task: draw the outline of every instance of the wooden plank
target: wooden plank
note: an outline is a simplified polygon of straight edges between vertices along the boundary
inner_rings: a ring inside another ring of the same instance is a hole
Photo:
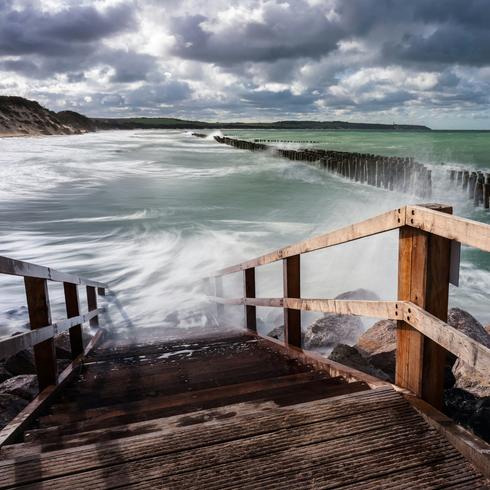
[[[199,461],[206,461],[205,466],[216,464],[211,456],[195,459],[183,451],[194,451],[198,448],[218,453],[218,458],[225,458],[229,461],[242,458],[251,450],[263,452],[276,451],[293,446],[301,441],[302,434],[308,431],[311,442],[332,441],[357,433],[363,434],[373,441],[388,426],[402,428],[402,424],[412,424],[419,430],[427,431],[427,427],[422,428],[413,410],[407,411],[409,405],[397,394],[395,404],[391,402],[374,402],[371,397],[363,397],[363,393],[331,399],[330,403],[324,400],[290,407],[279,408],[266,404],[242,404],[154,421],[153,430],[148,431],[149,423],[132,424],[128,427],[125,440],[103,441],[107,431],[97,431],[91,436],[94,442],[90,445],[79,444],[71,448],[43,451],[39,454],[28,450],[32,445],[24,444],[17,448],[6,448],[8,459],[0,463],[0,485],[24,484],[39,478],[39,464],[43,469],[43,478],[52,478],[97,468],[109,468],[116,465],[163,456],[162,461],[180,454],[187,456],[187,464]],[[228,442],[237,448],[232,451],[223,449]],[[21,455],[22,460],[15,464],[17,454]],[[259,444],[269,439],[270,444]]]
[[[432,426],[439,434],[445,438],[472,464],[487,478],[490,479],[490,445],[472,433],[465,429],[448,417],[424,401],[410,393],[406,393],[402,395],[424,418],[428,424]]]
[[[214,272],[211,276],[219,276],[270,263],[300,254],[314,251],[347,242],[374,235],[398,228],[405,225],[406,220],[405,215],[406,207],[402,207],[397,209],[369,219],[314,238],[286,247],[271,253],[246,262]]]
[[[79,374],[82,364],[83,357],[98,345],[103,339],[104,330],[100,329],[94,336],[83,353],[64,370],[59,377],[59,381],[57,385],[51,385],[46,388],[21,412],[5,427],[0,432],[0,448],[10,444],[14,444],[20,435],[31,426],[34,421],[50,406],[69,381],[75,376]]]
[[[101,283],[58,271],[53,269],[22,261],[12,259],[4,256],[0,256],[0,273],[12,275],[50,280],[60,282],[67,282],[82,285],[88,285],[96,287],[107,288],[108,284]]]
[[[428,209],[420,206],[407,206],[406,223],[408,225],[443,237],[449,239],[453,239],[459,242],[485,251],[490,252],[490,225],[463,218],[453,216],[442,213],[432,209]]]
[[[96,291],[95,287],[90,286],[86,286],[87,300],[88,311],[97,311],[97,298]],[[95,329],[99,327],[98,315],[96,315],[90,319],[90,327]]]
[[[68,318],[71,318],[80,316],[80,305],[77,285],[63,282],[65,299],[65,304]],[[84,350],[83,346],[82,329],[81,323],[70,328],[69,333],[72,359],[76,359]]]
[[[31,331],[47,326],[51,324],[51,316],[48,293],[47,280],[30,277],[24,277]],[[34,346],[34,353],[39,390],[42,391],[50,385],[56,385],[58,380],[57,362],[55,353],[54,338],[50,338],[39,343]]]
[[[244,298],[256,298],[255,275],[255,268],[252,268],[244,270]],[[244,306],[245,322],[245,326],[248,330],[255,331],[257,330],[256,317],[256,306],[246,305]]]
[[[300,255],[296,255],[283,259],[283,292],[284,298],[300,298],[300,284],[301,280],[300,265]],[[301,348],[301,311],[285,307],[284,310],[284,329],[285,343],[296,346]]]
[[[468,364],[483,374],[490,377],[490,349],[471,338],[432,315],[416,305],[409,303],[404,303],[404,309],[405,321],[427,337],[431,339],[445,349],[451,352]]]
[[[83,452],[87,455],[95,449],[101,463],[110,452],[111,441],[123,437],[134,446],[139,458],[145,450],[155,455],[158,446],[164,446],[164,453],[186,449],[201,445],[208,445],[238,438],[280,430],[290,427],[299,427],[317,422],[357,415],[370,421],[369,412],[383,413],[387,411],[401,411],[405,403],[401,396],[389,386],[365,391],[283,407],[279,407],[270,401],[249,402],[229,405],[189,414],[179,415],[128,424],[123,428],[119,426],[89,431],[82,434],[58,436],[65,427],[59,426],[41,430],[50,431],[53,439],[43,441],[42,450],[52,463],[55,456],[63,456],[61,450],[72,448],[67,454],[77,453],[84,444],[95,444],[95,447],[86,448]],[[38,457],[40,449],[37,444],[24,444],[4,447],[0,455],[6,461],[31,455]],[[186,436],[186,430],[194,424],[194,433],[190,438]],[[102,442],[108,445],[104,450]],[[157,442],[164,441],[164,445]],[[0,469],[4,469],[1,462]]]
[[[404,302],[396,301],[371,301],[349,300],[311,299],[283,298],[220,298],[211,296],[209,299],[218,303],[233,305],[252,305],[256,306],[286,308],[298,310],[313,311],[346,315],[350,315],[363,316],[373,318],[381,318],[397,320],[399,318],[396,314],[399,308],[402,308]]]

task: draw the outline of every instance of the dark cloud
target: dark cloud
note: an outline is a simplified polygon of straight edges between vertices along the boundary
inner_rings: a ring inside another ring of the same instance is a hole
[[[343,35],[339,27],[329,22],[322,11],[317,7],[311,7],[306,2],[292,0],[288,3],[272,3],[263,4],[263,22],[245,18],[228,28],[212,32],[218,20],[200,15],[189,15],[172,18],[171,30],[177,39],[174,54],[185,59],[197,60],[224,66],[247,62],[273,62],[286,58],[308,57],[317,59],[335,49]],[[205,29],[202,24],[209,21],[209,28]]]
[[[49,14],[29,6],[22,10],[7,10],[0,13],[0,55],[24,55],[35,54],[52,57],[74,56],[88,56],[96,50],[98,41],[135,26],[133,19],[134,8],[128,4],[120,4],[101,12],[93,7],[71,7],[60,12]]]

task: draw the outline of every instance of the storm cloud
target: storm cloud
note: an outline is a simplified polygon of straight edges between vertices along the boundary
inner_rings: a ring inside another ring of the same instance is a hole
[[[35,98],[54,110],[71,109],[93,116],[160,115],[224,121],[287,119],[345,120],[420,123],[435,127],[449,127],[448,111],[456,114],[459,126],[486,128],[489,114],[490,74],[490,2],[481,0],[412,0],[231,0],[199,0],[161,1],[154,0],[86,1],[71,5],[61,0],[6,0],[0,4],[0,86],[4,94]]]

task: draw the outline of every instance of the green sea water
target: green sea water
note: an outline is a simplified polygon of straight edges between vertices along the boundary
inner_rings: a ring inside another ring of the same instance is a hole
[[[185,131],[148,130],[107,132],[74,136],[0,139],[0,254],[107,282],[137,328],[167,324],[175,316],[182,328],[209,321],[204,313],[209,311],[200,280],[208,273],[405,205],[423,203],[424,199],[354,183],[331,174],[313,164],[282,159],[269,152],[249,152],[216,143],[212,137],[200,139]],[[415,158],[433,171],[433,201],[453,206],[454,214],[490,224],[490,212],[474,207],[462,190],[446,179],[447,168],[490,171],[490,133],[477,131],[459,132],[443,131],[421,132],[355,131],[224,131],[219,134],[251,140],[257,139],[295,141],[301,143],[269,143],[280,148],[316,148]],[[302,256],[302,297],[332,298],[341,293],[358,288],[372,289],[382,300],[396,299],[398,232],[388,233]],[[474,314],[485,325],[489,322],[490,254],[463,246],[460,288],[451,286],[450,303]],[[1,280],[0,326],[5,333],[20,329],[26,323],[24,286],[19,278],[3,276]],[[257,268],[258,296],[282,297],[281,263]],[[63,318],[62,291],[56,284],[50,286],[54,320]],[[278,312],[259,307],[260,330],[266,332],[274,326]],[[224,281],[227,296],[242,296],[242,277],[238,273]],[[227,313],[239,323],[244,315],[242,307],[227,307]],[[126,325],[115,310],[110,320]],[[315,317],[306,312],[303,319],[304,327]]]

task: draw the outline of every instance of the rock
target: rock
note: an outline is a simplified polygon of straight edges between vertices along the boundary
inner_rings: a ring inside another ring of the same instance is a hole
[[[321,347],[332,347],[340,343],[355,343],[363,331],[363,326],[359,317],[354,316],[331,314],[325,314],[325,316],[318,319],[308,326],[304,339],[304,348],[308,350]]]
[[[32,353],[28,350],[24,350],[8,357],[5,362],[5,369],[10,373],[15,376],[27,374],[36,374],[36,369],[34,357]]]
[[[490,397],[490,380],[471,367],[464,363],[461,359],[457,359],[452,369],[456,381],[454,386],[467,391],[478,397]],[[447,323],[483,345],[490,348],[490,336],[479,322],[469,313],[459,308],[451,307],[448,312],[448,321]]]
[[[58,372],[59,374],[63,372],[72,362],[71,360],[67,359],[62,359],[57,361]]]
[[[450,417],[456,422],[487,442],[490,443],[490,397],[479,398],[464,390],[457,388],[444,390],[444,413]]]
[[[180,324],[179,316],[177,311],[176,311],[172,313],[168,315],[167,315],[163,321],[167,323],[171,323],[176,326]]]
[[[362,372],[370,375],[382,380],[391,382],[390,378],[387,374],[373,366],[358,352],[356,348],[349,346],[345,344],[339,343],[327,358],[329,359]]]
[[[450,389],[453,388],[456,381],[455,377],[450,366],[446,365],[445,367],[444,378],[444,390]]]
[[[55,345],[56,357],[57,359],[70,360],[71,360],[72,356],[71,355],[71,348],[67,349],[58,345]]]
[[[362,335],[354,346],[367,361],[375,367],[381,370],[388,375],[393,383],[395,378],[397,325],[395,320],[381,320],[376,323]]]
[[[345,292],[340,294],[333,299],[337,300],[349,300],[372,301],[378,301],[381,299],[373,291],[360,288],[359,289],[352,291]]]
[[[6,370],[3,363],[1,364],[0,365],[0,383],[2,383],[8,379],[12,378],[14,376]]]
[[[0,393],[0,430],[2,429],[24,409],[29,403],[27,400],[8,394]]]
[[[283,341],[284,341],[284,325],[282,325],[277,327],[276,327],[267,334],[269,337]]]
[[[54,337],[55,345],[57,348],[57,357],[61,359],[71,359],[71,348],[69,330],[67,330]],[[86,347],[93,337],[82,328],[82,339],[84,347]],[[63,356],[67,356],[66,352],[60,356],[58,353],[58,347],[64,349],[64,351],[68,351],[70,353],[70,357],[60,357]]]
[[[487,333],[490,334],[490,324],[489,324],[484,327],[484,328]]]
[[[378,354],[396,351],[397,325],[396,320],[380,320],[364,333],[360,337],[354,347],[365,357],[373,356]]]
[[[38,383],[37,380],[37,376],[33,375],[22,375],[20,376],[16,376],[9,379],[0,384],[0,393],[4,394],[8,394],[22,398],[31,402],[39,393]]]

